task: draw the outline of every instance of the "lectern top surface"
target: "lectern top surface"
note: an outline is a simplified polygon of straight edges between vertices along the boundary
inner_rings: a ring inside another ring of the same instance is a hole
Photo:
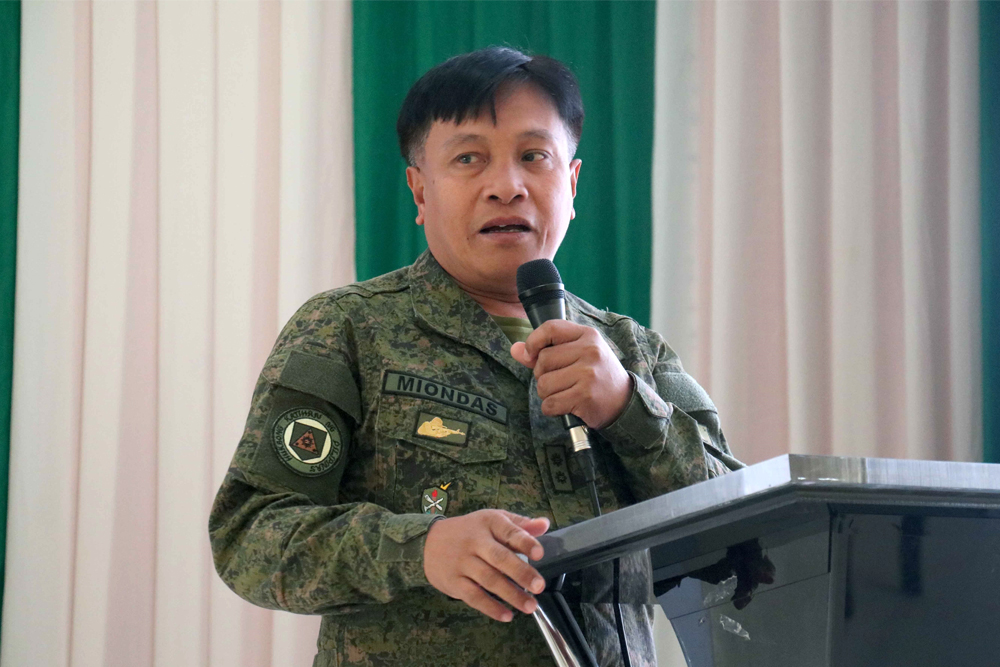
[[[745,508],[778,497],[806,497],[834,502],[849,502],[875,498],[891,502],[895,499],[921,497],[932,503],[1000,509],[1000,464],[991,464],[847,457],[810,456],[790,454],[778,457],[729,474],[681,489],[586,522],[555,531],[540,538],[547,554],[538,566],[543,570],[559,571],[580,561],[584,552],[590,554],[582,560],[591,561],[614,557],[627,551],[656,545],[656,537],[709,516],[719,517],[736,508]]]

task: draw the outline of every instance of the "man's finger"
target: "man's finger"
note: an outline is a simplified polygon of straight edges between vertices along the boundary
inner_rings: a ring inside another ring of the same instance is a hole
[[[572,365],[586,355],[586,350],[578,340],[556,346],[546,347],[540,350],[533,365],[534,374],[535,378],[539,378],[543,375]]]
[[[570,389],[578,383],[579,379],[579,373],[575,372],[572,367],[568,367],[548,372],[540,377],[537,382],[537,392],[539,396],[543,401],[548,397]]]
[[[522,342],[516,342],[512,344],[510,351],[512,357],[519,363],[529,368],[533,368],[535,363],[535,359],[531,358],[527,353],[525,349],[525,344]]]
[[[549,320],[533,331],[525,342],[526,351],[530,358],[534,359],[540,350],[548,346],[561,344],[579,339],[589,327],[565,320]]]
[[[493,544],[483,547],[477,554],[482,561],[513,581],[522,588],[533,593],[538,593],[544,590],[545,582],[537,571],[513,552],[502,544],[495,542]]]
[[[544,517],[527,517],[504,510],[498,510],[513,523],[527,532],[535,538],[543,534],[548,530],[550,523],[548,518]]]
[[[498,601],[486,593],[477,583],[466,577],[460,585],[461,600],[474,609],[497,621],[510,622],[513,618],[513,613]]]
[[[484,589],[498,597],[513,607],[529,615],[535,611],[537,604],[533,597],[527,593],[523,587],[514,584],[511,579],[484,561],[477,558],[471,566],[470,577]]]
[[[512,549],[527,556],[533,560],[540,560],[542,548],[535,536],[525,530],[514,520],[505,520],[503,516],[499,516],[490,525],[491,532],[498,541]],[[524,525],[529,525],[526,521]]]
[[[558,417],[564,415],[573,414],[586,421],[585,416],[576,412],[577,409],[581,402],[576,385],[570,388],[551,395],[543,399],[540,407],[543,414],[550,417]]]

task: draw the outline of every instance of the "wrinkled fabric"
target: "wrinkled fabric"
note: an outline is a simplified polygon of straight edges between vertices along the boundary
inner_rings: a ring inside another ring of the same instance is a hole
[[[431,588],[423,573],[423,547],[428,528],[441,516],[422,512],[446,495],[445,517],[495,507],[528,516],[546,516],[558,529],[593,517],[588,494],[573,458],[565,456],[566,435],[558,420],[543,416],[532,373],[509,356],[510,343],[495,321],[452,280],[428,252],[410,267],[315,296],[300,308],[281,333],[259,377],[244,433],[210,514],[209,531],[217,572],[238,595],[263,607],[324,616],[315,665],[399,666],[552,665],[552,659],[532,619],[520,613],[510,624],[496,622]],[[605,513],[742,466],[729,452],[714,406],[660,336],[624,316],[608,313],[568,294],[568,318],[599,329],[634,380],[634,393],[619,419],[595,435],[599,498]],[[621,558],[618,597],[633,665],[654,665],[649,558],[644,552]],[[602,665],[622,664],[608,577],[590,577],[599,590],[580,590],[573,606]]]

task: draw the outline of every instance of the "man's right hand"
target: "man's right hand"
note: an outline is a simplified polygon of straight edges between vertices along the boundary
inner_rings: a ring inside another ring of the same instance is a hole
[[[543,557],[543,548],[536,538],[548,531],[549,521],[544,517],[531,519],[502,510],[487,509],[460,516],[437,520],[431,526],[426,536],[424,550],[424,571],[429,583],[444,594],[463,601],[471,607],[496,620],[508,622],[514,618],[512,612],[488,593],[495,595],[515,608],[529,614],[535,611],[537,603],[527,591],[538,594],[544,590],[544,581],[537,571],[515,554],[520,553],[535,561]]]

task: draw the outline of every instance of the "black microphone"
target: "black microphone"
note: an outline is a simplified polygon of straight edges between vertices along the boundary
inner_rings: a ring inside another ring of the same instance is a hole
[[[546,321],[556,319],[566,320],[565,289],[558,271],[552,261],[543,258],[524,263],[517,269],[517,280],[518,296],[533,328],[537,328]],[[596,491],[594,462],[588,428],[582,420],[574,414],[562,415],[562,423],[570,435],[571,450],[578,461],[590,489],[591,500],[595,515],[600,516],[600,507]]]

